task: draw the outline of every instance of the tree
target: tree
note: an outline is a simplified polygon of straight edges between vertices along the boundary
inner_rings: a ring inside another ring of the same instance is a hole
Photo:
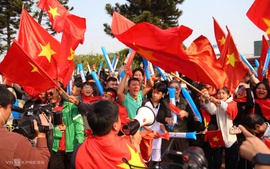
[[[24,9],[25,9],[30,13],[32,13],[34,18],[38,18],[38,21],[41,25],[43,20],[45,23],[43,26],[53,35],[57,33],[52,29],[51,24],[48,17],[46,13],[39,9],[37,11],[37,6],[38,0],[0,0],[0,54],[4,54],[9,48],[12,42],[12,39],[14,39],[18,30],[22,6],[24,5]],[[73,7],[71,7],[67,6],[69,0],[59,0],[59,2],[63,4],[69,11],[73,10]]]
[[[0,3],[0,36],[0,54],[2,54],[9,49],[10,46],[12,42],[12,39],[14,39],[17,32],[19,26],[19,22],[21,11],[23,5],[24,3],[24,8],[28,11],[29,11],[34,2],[29,0],[1,0]]]
[[[127,18],[135,23],[146,22],[153,24],[161,28],[162,29],[170,28],[171,27],[178,26],[178,20],[181,15],[182,15],[182,11],[177,8],[177,4],[182,4],[184,0],[127,0],[127,4],[120,5],[119,3],[115,3],[115,7],[110,4],[106,4],[105,8],[108,14],[111,16],[113,15],[113,11],[116,11]],[[104,32],[108,35],[114,38],[114,36],[111,31],[110,25],[106,23],[103,24],[104,28]],[[135,67],[138,67],[142,60],[142,59],[137,53],[134,59],[133,66],[138,65]]]
[[[127,0],[129,4],[125,4],[121,5],[119,3],[115,3],[115,7],[110,4],[106,4],[105,8],[108,14],[111,16],[113,15],[113,11],[116,11],[127,18],[135,23],[146,22],[156,25],[163,29],[165,29],[171,27],[178,26],[178,20],[181,15],[182,15],[182,11],[177,8],[177,4],[182,4],[184,0]],[[106,23],[102,25],[104,25],[104,29],[105,33],[113,37],[114,37],[112,33],[111,34],[111,29],[109,24]]]

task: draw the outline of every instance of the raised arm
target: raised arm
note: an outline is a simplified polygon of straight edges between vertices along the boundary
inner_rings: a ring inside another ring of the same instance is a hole
[[[125,100],[125,96],[124,91],[126,82],[128,78],[128,71],[131,71],[129,67],[125,66],[124,69],[125,74],[123,78],[118,87],[117,94],[119,102],[121,103]]]

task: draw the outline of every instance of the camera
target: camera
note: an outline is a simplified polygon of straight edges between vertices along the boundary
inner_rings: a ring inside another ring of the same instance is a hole
[[[163,162],[153,167],[156,169],[207,169],[208,165],[208,163],[205,157],[203,149],[199,147],[195,146],[191,146],[182,152],[171,150],[165,153],[169,156],[168,157],[173,161],[169,162]]]
[[[29,139],[34,139],[37,135],[37,134],[34,129],[34,125],[33,120],[37,120],[38,127],[40,132],[46,132],[50,130],[49,126],[45,126],[41,125],[41,120],[40,122],[39,114],[45,113],[45,114],[48,118],[52,116],[53,123],[56,124],[62,124],[62,112],[60,111],[55,111],[51,109],[54,107],[54,104],[38,104],[31,108],[23,109],[18,110],[18,107],[12,107],[12,111],[17,111],[22,113],[21,117],[18,119],[13,119],[12,130],[14,132],[21,134]]]

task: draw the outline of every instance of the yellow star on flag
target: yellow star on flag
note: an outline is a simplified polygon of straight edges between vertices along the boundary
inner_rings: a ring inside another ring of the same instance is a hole
[[[128,144],[126,144],[130,152],[131,156],[131,159],[127,162],[131,165],[133,165],[144,168],[145,166],[141,161],[141,160],[140,156],[138,152],[135,152],[135,150],[131,148]],[[129,165],[125,163],[124,163],[117,165],[118,167],[126,169],[127,168],[129,168]]]
[[[71,60],[74,58],[74,54],[75,52],[71,47],[70,49],[70,53],[71,55],[66,59]]]
[[[38,72],[39,74],[39,71],[37,67],[33,64],[29,62],[28,62],[32,67],[34,69],[31,70],[32,74],[34,72]]]
[[[209,122],[207,122],[206,118],[203,118],[205,126],[208,126]]]
[[[145,50],[135,45],[137,44],[134,42],[133,41],[133,45],[138,48],[138,49],[139,50],[135,51],[144,57],[148,59],[147,60],[151,62],[151,61],[155,60],[153,61],[158,61],[153,55],[153,51],[147,50]]]
[[[220,140],[216,135],[214,138],[213,136],[213,141],[216,142],[218,142]]]
[[[225,37],[223,35],[222,38],[218,40],[220,44],[220,45],[224,45],[226,41]]]
[[[265,18],[263,18],[263,20],[267,26],[267,30],[265,31],[268,36],[270,33],[270,20]]]
[[[226,62],[226,66],[227,64],[231,64],[234,68],[235,65],[235,62],[239,61],[237,60],[234,53],[231,54],[229,54],[227,55],[228,61]]]
[[[50,10],[48,12],[52,15],[53,19],[57,16],[61,16],[60,15],[57,11],[58,8],[57,7],[53,8],[50,6],[49,5]]]
[[[57,53],[51,49],[50,42],[45,46],[44,47],[41,43],[40,46],[42,49],[38,56],[44,56],[49,60],[47,61],[51,62],[51,56]]]

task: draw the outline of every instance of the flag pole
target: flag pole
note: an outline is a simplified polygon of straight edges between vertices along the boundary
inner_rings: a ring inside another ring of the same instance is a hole
[[[59,88],[62,93],[63,94],[64,94],[68,97],[69,97],[68,93],[61,87]]]
[[[180,80],[185,83],[185,84],[189,86],[196,91],[202,94],[202,92],[198,89],[186,81],[182,78],[178,76],[174,73],[171,73],[172,77],[173,76],[179,80]]]

